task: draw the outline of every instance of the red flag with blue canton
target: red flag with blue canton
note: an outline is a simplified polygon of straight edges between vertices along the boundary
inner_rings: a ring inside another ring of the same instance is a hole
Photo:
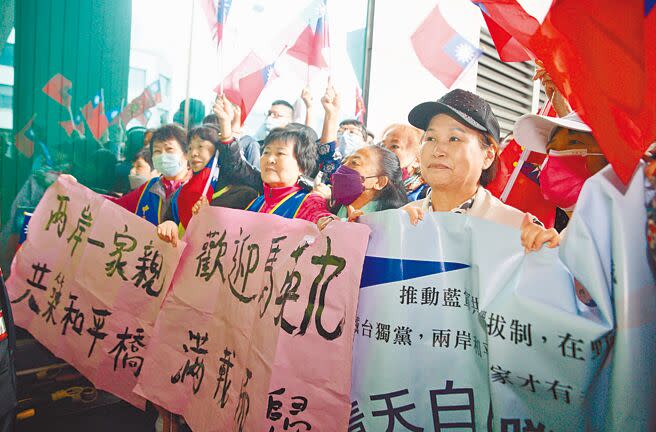
[[[318,17],[314,29],[309,24],[302,32],[292,47],[287,50],[287,54],[304,62],[311,66],[317,67],[321,69],[329,67],[322,53],[323,48],[329,47],[329,38],[325,12],[325,4],[324,2],[321,13]]]
[[[239,64],[224,79],[222,85],[218,85],[213,91],[219,96],[222,88],[224,95],[233,103],[240,106],[241,110],[241,122],[243,123],[247,117],[247,113],[240,89],[240,79],[263,67],[266,63],[258,57],[252,50]]]
[[[469,65],[480,57],[482,51],[453,29],[444,18],[438,4],[417,29],[411,38],[414,50],[421,64],[434,76],[448,88],[452,86]]]
[[[257,100],[269,81],[277,76],[274,68],[274,64],[272,63],[240,79],[239,84],[240,95],[243,101],[242,114],[246,116],[250,113]]]
[[[224,28],[230,8],[231,8],[232,0],[219,0],[218,7],[215,5],[214,0],[202,0],[202,6],[204,11],[213,37],[216,41],[217,45],[221,42],[223,35]]]
[[[60,126],[65,129],[68,136],[71,136],[74,130],[77,130],[80,136],[84,136],[85,129],[82,118],[78,113],[73,120],[61,121],[59,123]]]
[[[29,158],[33,155],[34,149],[34,134],[31,128],[35,116],[32,116],[30,119],[20,131],[15,134],[15,139],[14,141],[16,149],[25,156]]]
[[[104,105],[101,94],[97,93],[82,109],[82,112],[91,133],[96,140],[100,139],[109,126],[107,119],[104,112]]]
[[[71,96],[69,92],[72,88],[72,82],[61,74],[56,74],[49,80],[43,88],[42,91],[51,98],[61,105],[69,109],[71,105]]]
[[[147,111],[161,102],[162,99],[160,82],[157,80],[149,85],[141,94],[130,102],[122,111],[119,115],[112,120],[112,123],[120,118],[124,125],[127,125],[130,120],[137,118],[144,125]]]

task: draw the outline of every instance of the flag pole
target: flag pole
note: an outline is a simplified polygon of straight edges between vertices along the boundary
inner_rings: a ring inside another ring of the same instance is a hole
[[[102,103],[101,115],[106,118],[105,107],[104,92],[104,88],[100,89],[101,100],[100,98],[100,103]],[[109,127],[107,127],[107,128],[101,137],[101,139],[106,138],[106,142],[110,141],[109,140]]]
[[[224,43],[225,35],[225,23],[223,22],[221,23],[222,35],[219,41],[218,34],[218,28],[217,31],[217,48],[219,56],[219,75],[221,79],[220,84],[220,95],[224,95],[224,78],[225,80],[224,73],[225,70],[224,65],[224,52],[225,41]],[[222,0],[219,0],[218,8],[222,6],[221,4]],[[222,20],[226,17],[222,14]]]
[[[519,174],[524,163],[528,158],[531,152],[528,148],[525,147],[522,152],[518,161],[512,173],[510,178],[506,184],[502,193],[500,197],[500,200],[505,203],[506,202]],[[551,107],[551,100],[547,100],[544,106],[540,109],[536,110],[538,115],[543,115],[549,111]],[[535,98],[532,105],[535,107]],[[538,91],[538,103],[539,101],[539,89]]]
[[[191,6],[190,31],[189,39],[188,56],[187,74],[186,93],[185,97],[184,118],[184,128],[188,130],[189,122],[189,111],[190,91],[191,69],[193,38],[194,21],[195,1],[191,1]]]
[[[371,73],[372,55],[374,24],[375,0],[368,0],[367,10],[366,27],[364,69],[363,73],[364,73],[362,85],[362,98],[365,109],[368,107],[369,99],[369,90],[371,79]],[[368,110],[365,110],[363,117],[364,123],[366,123],[368,119]]]

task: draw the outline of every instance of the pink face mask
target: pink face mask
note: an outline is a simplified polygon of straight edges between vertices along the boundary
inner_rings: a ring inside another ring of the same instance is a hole
[[[573,210],[585,181],[591,176],[586,164],[586,156],[591,155],[601,155],[601,153],[588,153],[585,149],[577,150],[558,151],[552,150],[549,153],[548,158],[540,174],[540,188],[545,199],[564,210],[569,211]]]

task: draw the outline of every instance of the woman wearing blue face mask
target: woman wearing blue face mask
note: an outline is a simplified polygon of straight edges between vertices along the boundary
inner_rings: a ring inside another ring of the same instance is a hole
[[[317,223],[319,228],[323,230],[331,221],[339,219],[353,221],[365,214],[383,210],[400,208],[408,202],[402,179],[401,170],[398,159],[395,154],[380,146],[370,145],[359,149],[344,159],[343,163],[331,177],[332,188],[333,216],[322,217]]]
[[[175,124],[170,124],[161,127],[153,132],[150,144],[154,169],[161,175],[151,179],[138,188],[119,198],[108,198],[117,204],[156,225],[162,222],[170,204],[171,197],[176,190],[190,178],[190,172],[188,168],[186,155],[187,147],[187,137],[183,128]]]

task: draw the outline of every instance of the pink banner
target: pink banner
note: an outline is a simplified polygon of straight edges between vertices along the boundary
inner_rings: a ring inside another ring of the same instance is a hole
[[[169,294],[164,302],[148,347],[143,369],[135,392],[172,412],[182,414],[194,431],[346,430],[350,411],[351,353],[360,278],[369,232],[367,225],[334,223],[321,234],[314,225],[304,221],[283,219],[277,216],[218,208],[207,208],[192,219],[184,237],[187,242]]]
[[[15,257],[7,285],[16,324],[26,329],[54,354],[74,366],[100,389],[106,390],[141,408],[145,407],[145,400],[131,392],[143,370],[143,358],[158,312],[167,292],[182,250],[172,248],[158,239],[153,225],[105,199],[88,189],[68,179],[61,179],[47,190],[30,221],[27,239]]]

